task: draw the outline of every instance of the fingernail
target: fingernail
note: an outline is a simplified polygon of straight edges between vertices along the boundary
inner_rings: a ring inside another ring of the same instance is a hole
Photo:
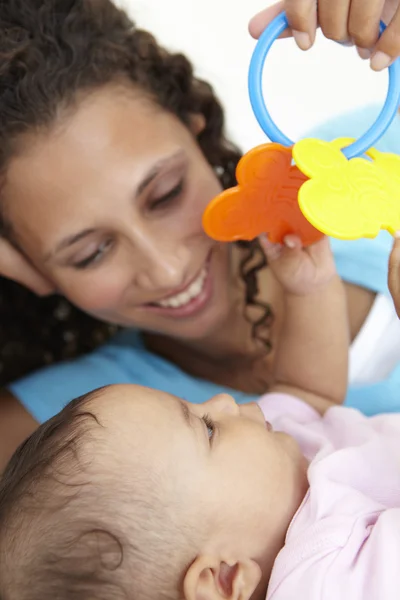
[[[306,32],[299,31],[295,30],[292,30],[293,36],[298,46],[301,50],[306,50],[310,49],[312,45],[312,41],[310,35]]]
[[[297,247],[296,241],[290,238],[285,238],[284,241],[286,247],[290,249],[293,249]]]
[[[260,243],[265,250],[269,250],[269,249],[274,247],[276,245],[271,242],[266,234],[261,234],[258,239]]]
[[[392,60],[392,58],[384,52],[379,51],[374,54],[374,55],[371,60],[371,68],[376,71],[380,71],[386,68],[391,64]]]
[[[358,54],[362,60],[367,60],[371,58],[371,52],[370,50],[365,48],[361,48],[357,47],[357,50]]]
[[[350,39],[348,40],[346,40],[338,42],[341,46],[346,47],[350,47],[354,46],[354,41]]]

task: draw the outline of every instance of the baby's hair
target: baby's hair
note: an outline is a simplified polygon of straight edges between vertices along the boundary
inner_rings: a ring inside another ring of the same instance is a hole
[[[180,574],[192,559],[194,532],[190,527],[185,528],[184,517],[178,507],[171,505],[149,473],[141,471],[139,458],[137,472],[126,475],[135,482],[136,493],[132,495],[132,485],[124,492],[124,484],[119,481],[117,493],[114,474],[102,469],[101,454],[103,427],[92,411],[92,404],[101,393],[101,389],[73,401],[59,414],[43,425],[24,442],[13,456],[0,482],[0,600],[130,600],[175,600],[179,596]]]

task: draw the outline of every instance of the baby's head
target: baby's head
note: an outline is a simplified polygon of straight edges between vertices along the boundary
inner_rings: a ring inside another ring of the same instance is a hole
[[[257,404],[238,407],[230,396],[220,395],[202,405],[192,405],[167,394],[144,388],[127,385],[104,388],[72,402],[57,416],[42,426],[20,448],[11,461],[0,485],[0,600],[93,599],[176,599],[184,597],[188,600],[263,597],[272,565],[283,544],[287,528],[305,493],[305,462],[295,441],[284,434],[270,431]]]

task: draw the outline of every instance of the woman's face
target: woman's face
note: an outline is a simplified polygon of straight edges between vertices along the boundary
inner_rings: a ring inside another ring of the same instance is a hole
[[[103,320],[182,338],[202,338],[214,330],[229,311],[230,282],[229,246],[218,244],[207,238],[202,229],[202,214],[209,201],[221,191],[220,183],[199,148],[194,134],[175,117],[157,107],[133,90],[110,85],[88,96],[48,134],[41,133],[26,141],[26,149],[10,163],[4,193],[6,213],[20,246],[36,267],[53,282],[58,290],[83,310]]]

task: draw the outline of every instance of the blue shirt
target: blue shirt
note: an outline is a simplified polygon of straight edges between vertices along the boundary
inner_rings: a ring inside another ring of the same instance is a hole
[[[150,352],[144,346],[138,331],[126,330],[92,353],[72,361],[59,364],[43,369],[16,382],[9,387],[12,392],[38,421],[42,422],[55,414],[71,399],[104,385],[120,383],[135,383],[165,391],[180,396],[193,403],[201,403],[217,393],[230,392],[238,402],[254,401],[255,397],[188,375],[174,364]],[[392,242],[390,235],[383,231],[375,240],[365,239],[350,241],[331,240],[339,274],[345,280],[380,293],[388,294],[387,283],[387,264]],[[346,400],[346,405],[358,408],[365,414],[400,411],[400,364],[388,379],[373,385],[350,386]],[[379,107],[370,107],[335,118],[311,132],[311,136],[328,140],[342,136],[359,137],[373,121],[378,112]],[[376,146],[382,150],[400,154],[400,118],[398,118],[386,135]]]

